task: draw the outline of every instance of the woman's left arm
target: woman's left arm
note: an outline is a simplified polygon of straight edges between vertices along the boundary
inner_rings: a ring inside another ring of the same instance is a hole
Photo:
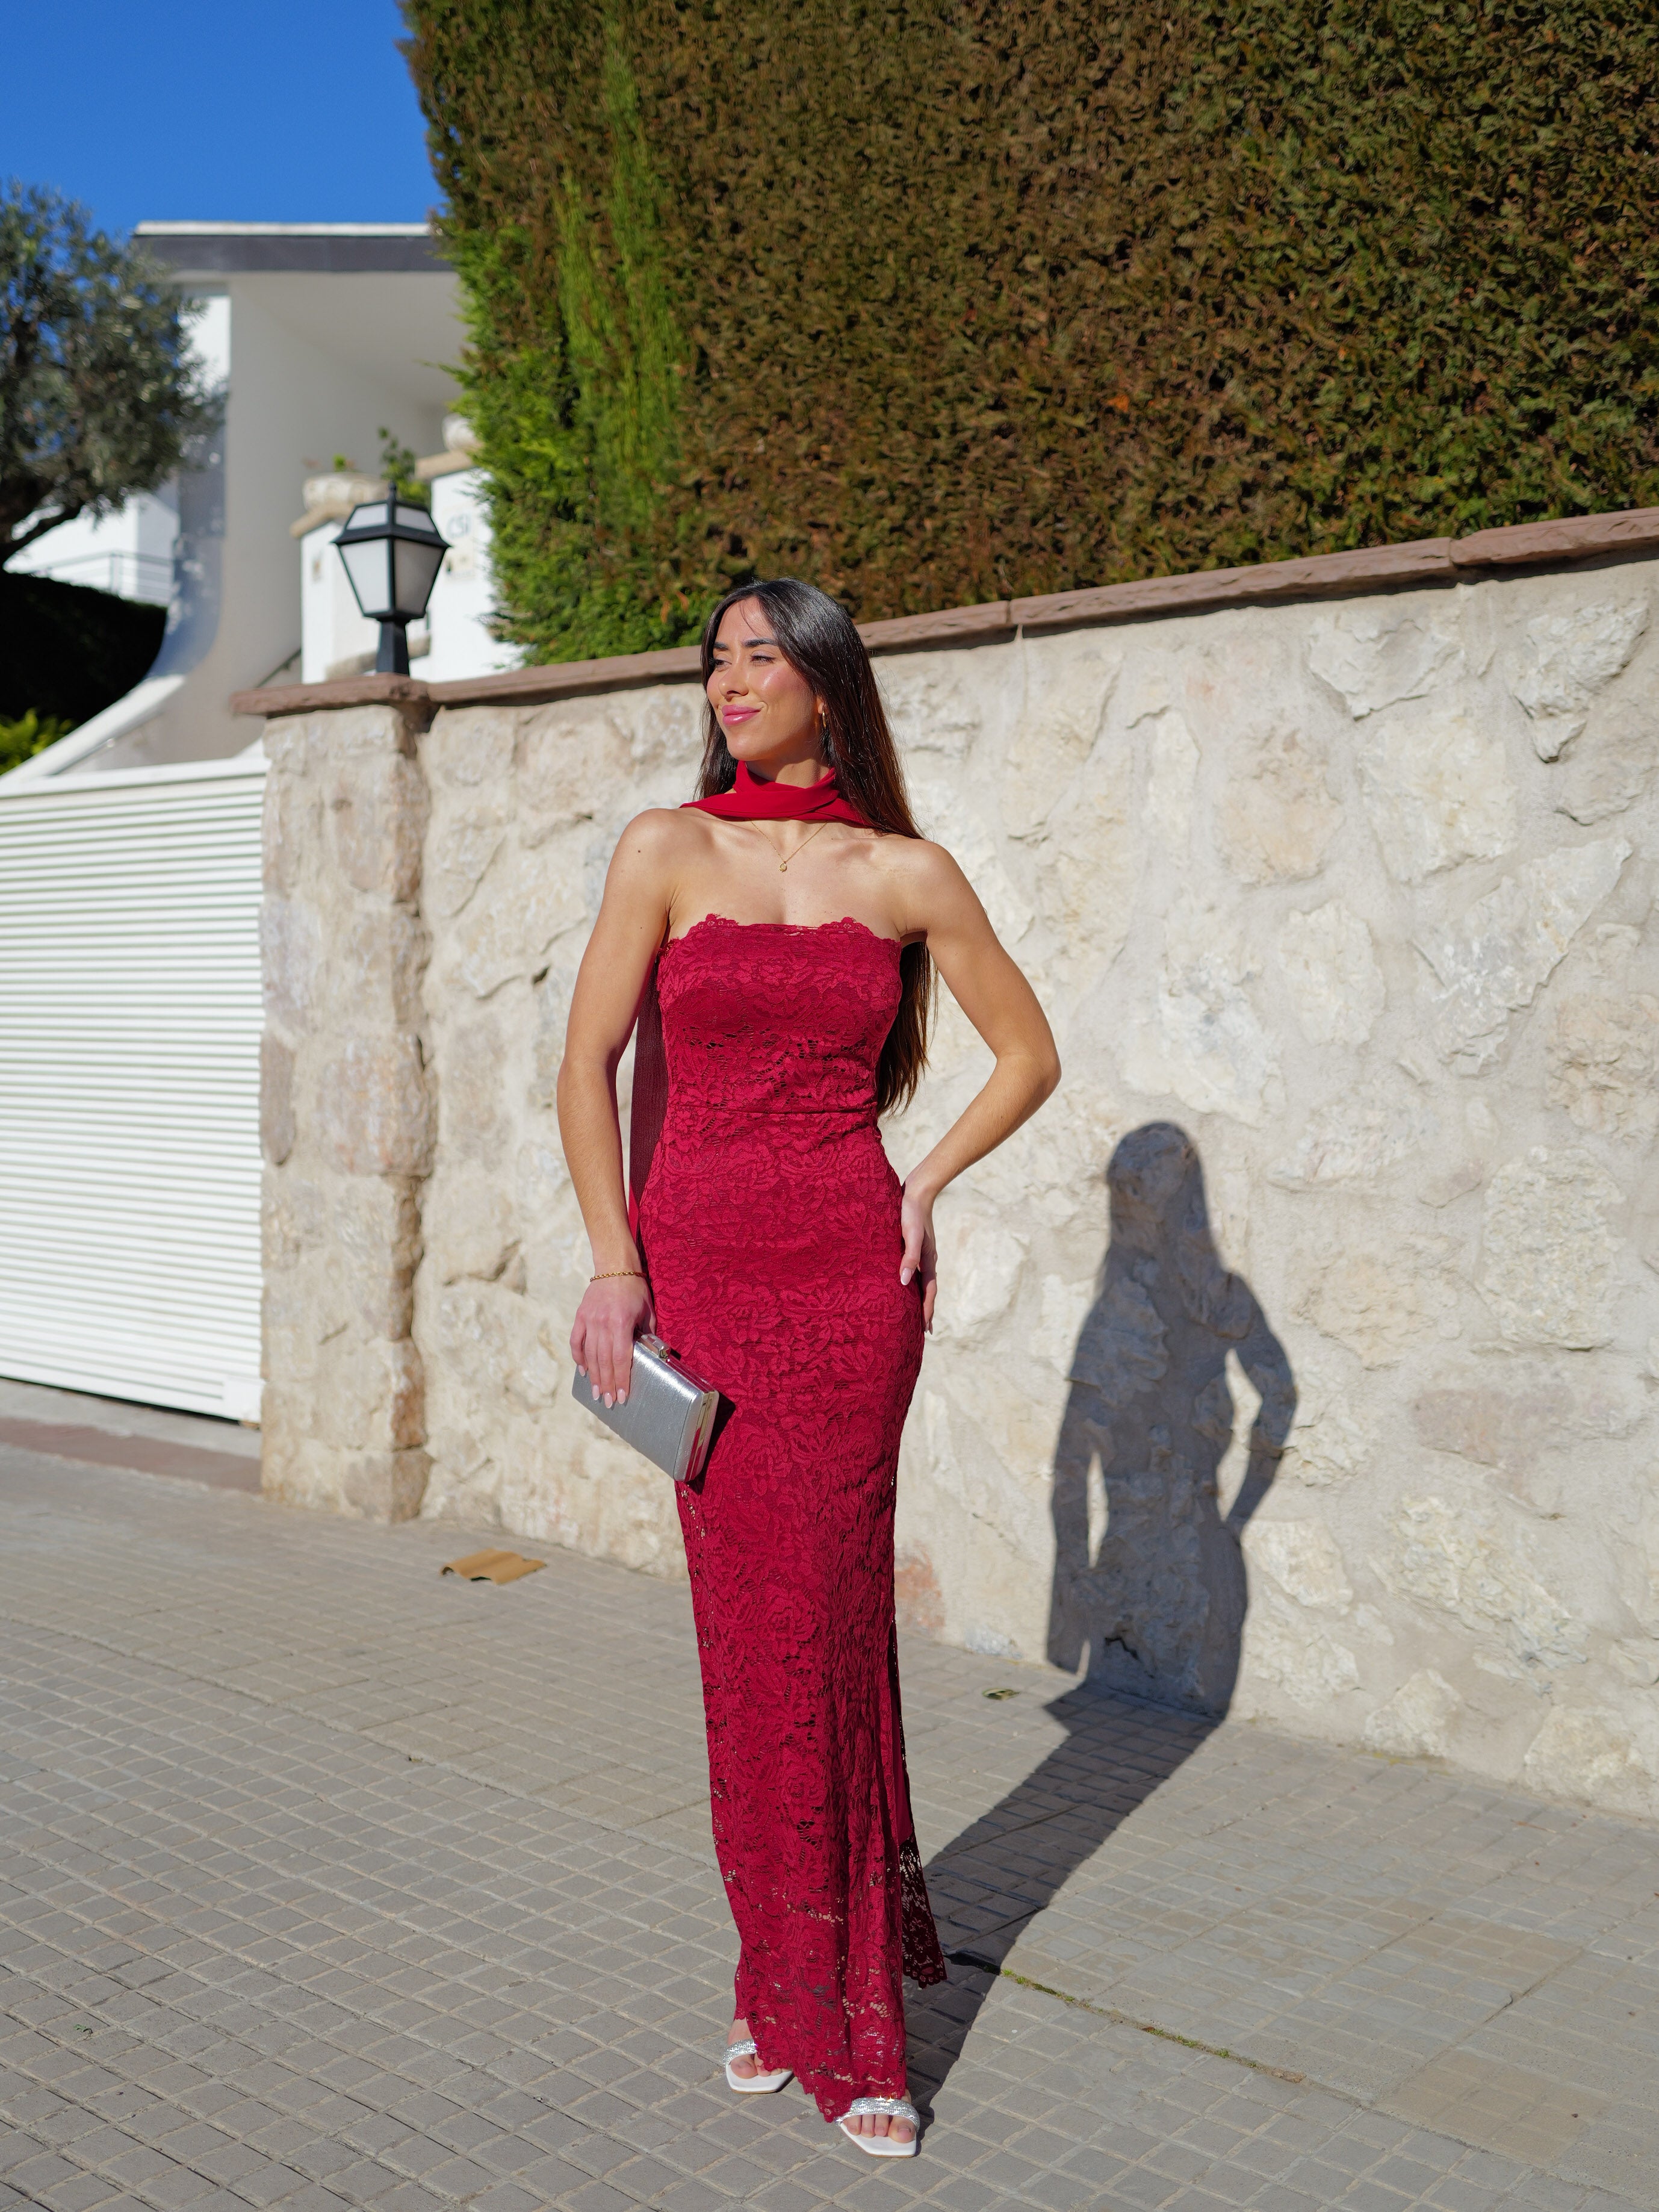
[[[936,1290],[932,1214],[934,1199],[951,1181],[1012,1135],[1053,1092],[1060,1079],[1060,1064],[1048,1023],[1027,979],[1000,942],[975,893],[955,860],[939,846],[920,842],[904,851],[907,935],[920,928],[939,974],[967,1018],[996,1057],[988,1081],[947,1132],[906,1178],[903,1188],[902,1283],[921,1272],[924,1285],[924,1316],[931,1329]]]

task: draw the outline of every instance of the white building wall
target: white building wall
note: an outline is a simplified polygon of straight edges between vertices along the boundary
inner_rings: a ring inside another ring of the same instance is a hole
[[[433,521],[451,548],[434,585],[429,605],[430,652],[411,665],[412,674],[431,681],[459,680],[517,667],[521,660],[520,649],[496,640],[489,627],[497,604],[490,556],[491,537],[482,469],[472,468],[438,477],[431,483]]]
[[[345,525],[341,519],[323,521],[300,539],[301,625],[301,680],[308,684],[325,681],[343,671],[343,665],[374,654],[378,647],[379,626],[365,618],[359,610],[335,543]]]
[[[36,574],[68,584],[98,589],[131,599],[165,605],[172,599],[179,521],[177,485],[171,481],[157,491],[137,495],[113,513],[96,518],[83,514],[49,532],[13,558],[9,567],[11,573]]]

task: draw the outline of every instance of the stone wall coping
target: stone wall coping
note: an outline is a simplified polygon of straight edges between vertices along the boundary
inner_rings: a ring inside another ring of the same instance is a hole
[[[1659,547],[1659,507],[1492,528],[1460,538],[1439,538],[1227,569],[1206,570],[877,621],[859,626],[872,653],[990,641],[1018,634],[1250,604],[1352,595],[1410,584],[1464,581],[1475,573],[1535,565],[1560,565]],[[685,647],[578,662],[539,665],[483,677],[428,684],[410,678],[369,674],[319,684],[264,687],[232,694],[233,713],[269,718],[371,704],[393,704],[418,714],[449,706],[537,704],[563,697],[696,678],[701,671],[698,648]]]

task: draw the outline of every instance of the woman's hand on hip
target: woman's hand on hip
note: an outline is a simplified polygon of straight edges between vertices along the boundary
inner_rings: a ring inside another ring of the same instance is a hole
[[[591,1281],[580,1301],[571,1334],[570,1346],[576,1367],[586,1375],[595,1396],[609,1407],[627,1399],[635,1338],[653,1328],[653,1308],[647,1282],[638,1276],[623,1276]]]
[[[933,1224],[933,1195],[923,1195],[907,1182],[902,1192],[901,1221],[903,1245],[899,1281],[906,1286],[919,1275],[922,1288],[922,1307],[925,1327],[931,1334],[937,1292],[936,1248]]]

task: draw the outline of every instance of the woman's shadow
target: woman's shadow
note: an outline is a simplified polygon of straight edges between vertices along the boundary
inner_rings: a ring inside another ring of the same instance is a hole
[[[1068,1735],[1024,1781],[935,1856],[926,1873],[951,1972],[950,1984],[916,1996],[908,2008],[913,2082],[924,2106],[951,2070],[991,1984],[1020,1935],[1122,1821],[1182,1765],[1226,1713],[1237,1680],[1248,1592],[1239,1538],[1273,1476],[1291,1428],[1297,1398],[1289,1363],[1246,1282],[1227,1270],[1212,1242],[1198,1148],[1179,1127],[1152,1122],[1126,1135],[1107,1166],[1110,1234],[1097,1295],[1079,1336],[1054,1463],[1053,1509],[1056,1544],[1047,1656],[1085,1680],[1046,1707]],[[1217,1486],[1235,1423],[1226,1364],[1231,1352],[1261,1398],[1240,1486],[1224,1512]]]

